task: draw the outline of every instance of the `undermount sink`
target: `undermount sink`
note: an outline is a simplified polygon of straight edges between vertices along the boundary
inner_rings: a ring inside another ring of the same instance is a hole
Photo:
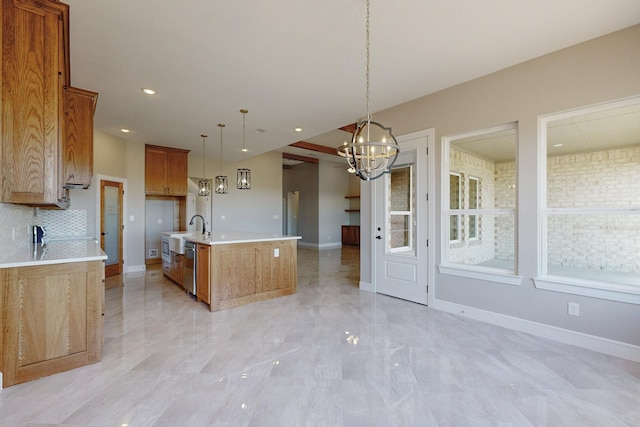
[[[188,232],[181,232],[177,233],[172,233],[170,236],[170,250],[179,254],[184,254],[184,248],[185,240],[184,238],[193,234],[194,233]]]

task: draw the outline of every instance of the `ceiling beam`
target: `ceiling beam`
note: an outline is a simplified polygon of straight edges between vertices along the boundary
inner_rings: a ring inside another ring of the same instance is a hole
[[[339,128],[339,130],[341,130],[349,133],[352,134],[356,131],[357,127],[357,123],[353,123]]]
[[[338,156],[336,149],[329,147],[303,141],[299,141],[288,145],[288,146],[304,149],[318,152]]]
[[[284,152],[283,151],[282,156],[284,159],[295,160],[310,163],[319,163],[319,159],[318,158],[308,157]]]

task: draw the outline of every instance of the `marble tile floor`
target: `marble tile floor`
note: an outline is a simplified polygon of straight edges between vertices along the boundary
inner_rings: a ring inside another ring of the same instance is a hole
[[[215,313],[190,298],[156,269],[139,276],[121,278],[125,286],[106,289],[105,344],[103,362],[0,390],[0,426],[133,426],[470,426],[640,426],[640,364],[569,346],[434,310],[420,305],[358,290],[358,253],[356,247],[321,251],[300,248],[298,293],[294,295]]]

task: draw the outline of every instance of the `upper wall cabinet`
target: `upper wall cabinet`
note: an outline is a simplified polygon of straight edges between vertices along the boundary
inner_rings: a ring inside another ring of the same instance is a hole
[[[93,173],[93,120],[98,94],[90,91],[69,87],[64,91],[65,99],[65,139],[62,148],[62,181],[66,187],[71,188],[81,187],[85,189],[89,187]]]
[[[2,114],[0,124],[2,139],[0,150],[0,163],[2,167],[2,180],[0,201],[28,205],[66,208],[69,204],[66,178],[72,176],[71,186],[87,186],[86,175],[91,173],[93,157],[87,158],[87,153],[92,156],[92,117],[95,105],[95,93],[93,101],[78,101],[78,95],[73,90],[66,95],[65,90],[70,84],[68,24],[69,9],[66,4],[53,0],[2,0],[2,31],[0,35],[2,48],[2,93],[1,104]],[[68,137],[66,130],[68,125],[73,135]],[[83,175],[81,183],[76,182],[79,175]],[[71,99],[72,106],[65,105]],[[87,106],[88,111],[80,111]]]
[[[145,158],[145,187],[147,195],[186,196],[188,189],[187,184],[188,162],[188,150],[184,150],[150,145],[146,145]]]

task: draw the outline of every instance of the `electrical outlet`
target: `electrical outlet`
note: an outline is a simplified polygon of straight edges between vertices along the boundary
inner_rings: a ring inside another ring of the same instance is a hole
[[[576,303],[569,302],[567,307],[568,313],[568,315],[575,316],[579,316],[579,305],[580,304]]]
[[[274,251],[274,257],[277,257],[275,258],[279,257],[279,248],[275,248]]]

